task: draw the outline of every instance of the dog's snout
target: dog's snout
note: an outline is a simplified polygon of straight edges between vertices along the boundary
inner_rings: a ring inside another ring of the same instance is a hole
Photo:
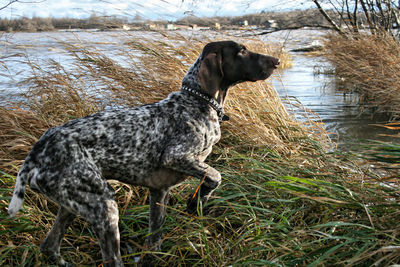
[[[277,68],[279,67],[280,63],[280,59],[278,58],[274,58],[274,67]]]
[[[277,69],[279,67],[280,63],[280,60],[281,59],[270,56],[264,56],[261,58],[262,62],[261,64],[266,68],[271,69]]]

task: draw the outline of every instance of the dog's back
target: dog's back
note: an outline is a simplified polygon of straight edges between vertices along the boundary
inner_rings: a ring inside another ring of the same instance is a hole
[[[60,186],[62,179],[66,179],[65,172],[72,176],[80,164],[84,168],[94,168],[105,179],[116,179],[134,185],[149,185],[148,178],[156,171],[162,167],[161,159],[164,151],[172,140],[176,140],[176,136],[183,136],[196,142],[205,149],[219,140],[219,126],[213,125],[211,121],[217,122],[216,116],[209,107],[193,103],[194,98],[180,93],[172,93],[169,97],[157,103],[132,108],[103,111],[89,116],[73,120],[61,126],[49,129],[37,142],[27,157],[18,175],[17,182],[9,211],[11,217],[17,212],[22,204],[26,184],[30,184],[31,189],[45,194],[51,198],[52,192]],[[205,133],[209,142],[202,141]],[[84,185],[85,181],[80,182]]]

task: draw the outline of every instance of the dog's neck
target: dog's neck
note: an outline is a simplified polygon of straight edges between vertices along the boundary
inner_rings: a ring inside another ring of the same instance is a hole
[[[189,69],[185,75],[182,81],[182,86],[186,86],[187,87],[198,91],[203,94],[207,95],[212,98],[219,103],[219,105],[223,106],[226,94],[227,88],[218,88],[218,90],[216,90],[215,94],[211,94],[206,90],[203,88],[198,78],[199,72],[203,58],[203,54],[201,54],[196,60],[195,62]]]
[[[187,93],[207,103],[208,104],[216,111],[219,118],[219,121],[225,121],[229,120],[229,117],[228,116],[224,114],[224,111],[223,106],[222,106],[213,98],[197,90],[183,85],[181,88],[181,91],[185,93]]]
[[[198,76],[202,60],[203,60],[203,55],[201,54],[187,72],[182,81],[182,85],[181,90],[190,94],[208,103],[212,108],[216,110],[219,117],[220,121],[226,121],[230,118],[224,114],[223,106],[225,95],[223,95],[222,90],[218,90],[217,95],[211,95],[206,92],[202,87],[198,79]]]
[[[182,87],[185,86],[192,89],[199,91],[203,91],[200,84],[198,80],[198,75],[200,68],[202,59],[202,55],[200,55],[195,62],[189,69],[185,75],[182,81]]]

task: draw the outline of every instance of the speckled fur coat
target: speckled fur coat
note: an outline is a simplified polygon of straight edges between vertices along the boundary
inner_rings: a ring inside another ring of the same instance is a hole
[[[172,93],[165,99],[157,103],[132,108],[103,111],[93,115],[71,121],[61,126],[50,129],[40,138],[28,155],[18,174],[13,196],[9,206],[9,215],[14,216],[22,205],[27,183],[35,191],[42,193],[59,204],[59,209],[55,223],[41,245],[41,251],[57,264],[63,266],[69,266],[60,255],[60,243],[67,228],[78,214],[89,222],[99,241],[105,266],[122,266],[118,225],[119,215],[113,189],[107,182],[108,178],[134,185],[150,187],[150,206],[149,235],[145,244],[151,249],[159,249],[161,244],[161,228],[165,217],[165,207],[168,203],[169,189],[189,176],[195,177],[202,181],[200,188],[188,200],[187,212],[194,212],[205,203],[221,181],[220,172],[203,162],[211,151],[212,147],[220,138],[220,122],[223,118],[223,103],[229,86],[244,81],[253,81],[266,79],[279,64],[278,59],[250,52],[243,46],[231,41],[209,43],[183,79],[181,91]]]
[[[31,188],[45,194],[51,198],[74,184],[82,184],[76,179],[85,179],[84,184],[91,191],[103,192],[107,186],[99,174],[107,179],[115,179],[129,184],[146,186],[152,188],[167,188],[180,182],[184,177],[180,175],[171,181],[171,176],[165,177],[159,177],[160,170],[178,157],[191,159],[200,158],[204,160],[220,137],[220,125],[218,116],[216,111],[204,101],[183,91],[171,93],[168,97],[160,102],[128,109],[108,110],[82,118],[71,121],[66,124],[48,130],[35,145],[27,157],[24,164],[19,173],[22,187],[16,186],[18,196],[23,198],[26,180]],[[201,60],[201,55],[186,74],[181,84],[194,88],[200,88],[197,79],[197,75]],[[91,180],[91,172],[99,175],[99,180]],[[78,199],[74,199],[70,206],[77,206]],[[57,202],[58,197],[54,197]]]

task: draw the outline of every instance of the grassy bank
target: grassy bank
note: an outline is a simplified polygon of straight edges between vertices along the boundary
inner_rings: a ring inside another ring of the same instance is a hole
[[[338,160],[324,151],[329,142],[319,124],[311,122],[302,123],[295,121],[268,82],[242,84],[231,89],[226,110],[232,119],[223,125],[223,138],[208,161],[222,173],[223,182],[210,202],[205,215],[192,217],[184,212],[187,197],[191,194],[199,181],[191,179],[172,190],[164,232],[163,250],[158,255],[159,266],[305,266],[370,266],[375,263],[386,266],[400,261],[398,188],[391,186],[389,178],[384,179],[361,170],[348,158]],[[181,79],[189,66],[196,58],[205,42],[171,35],[156,37],[160,41],[131,39],[111,55],[81,43],[64,43],[65,48],[73,58],[73,66],[64,66],[51,60],[45,67],[26,59],[32,70],[32,78],[28,81],[30,90],[17,101],[9,102],[0,108],[0,167],[2,171],[0,211],[0,266],[39,266],[43,263],[38,246],[53,223],[57,208],[55,204],[28,190],[26,202],[17,219],[7,219],[6,208],[11,196],[15,173],[33,144],[47,128],[105,108],[135,105],[157,101],[179,88]],[[147,234],[148,208],[148,194],[147,189],[111,182],[116,191],[120,209],[123,247],[130,247],[124,254],[124,262],[133,266],[134,258],[143,254],[142,245]],[[84,221],[77,219],[67,233],[60,251],[66,259],[80,265],[97,266],[102,260],[96,240]],[[249,48],[281,58],[283,68],[291,59],[278,48],[253,40],[244,40]]]
[[[333,63],[337,75],[345,85],[345,90],[354,91],[360,93],[360,103],[373,108],[378,112],[386,112],[393,116],[393,119],[398,120],[400,115],[400,45],[387,33],[382,33],[377,35],[363,34],[356,34],[352,36],[348,36],[332,35],[328,36],[326,44],[327,49],[325,55],[329,61]]]

